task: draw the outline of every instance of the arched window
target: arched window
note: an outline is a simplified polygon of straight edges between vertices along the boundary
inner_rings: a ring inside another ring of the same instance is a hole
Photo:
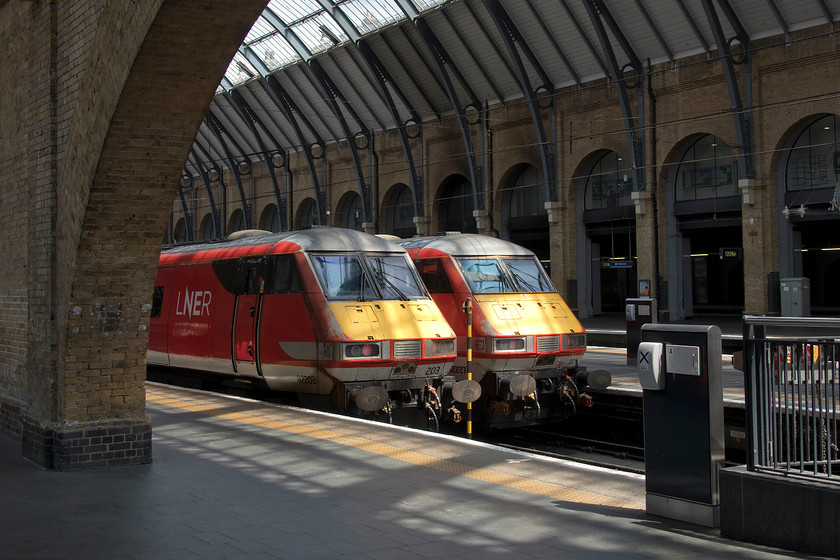
[[[355,192],[350,192],[343,196],[339,204],[337,224],[341,227],[359,231],[363,231],[363,213],[361,196]]]
[[[617,153],[613,151],[605,152],[594,164],[586,181],[585,192],[585,210],[593,210],[634,205],[631,197],[632,185],[631,170],[627,161]]]
[[[189,240],[188,233],[186,226],[186,222],[184,218],[180,218],[176,223],[174,228],[173,235],[173,241],[176,243],[181,243]]]
[[[416,232],[416,228],[413,220],[414,216],[413,195],[412,189],[405,184],[393,186],[385,208],[386,222],[385,232],[389,234],[404,238],[412,237]]]
[[[207,213],[202,220],[200,229],[201,235],[201,240],[210,240],[216,238],[214,225],[213,220],[211,214]]]
[[[680,163],[677,171],[675,189],[675,198],[676,202],[737,196],[738,169],[735,157],[731,148],[719,138],[710,134],[706,134],[699,137],[688,147]]]
[[[477,233],[477,229],[473,211],[472,187],[465,177],[458,175],[454,175],[446,179],[439,191],[438,203],[439,215],[439,230],[444,231],[459,231],[465,233]]]
[[[786,169],[786,191],[793,191],[833,187],[837,184],[840,173],[840,155],[838,129],[838,120],[836,115],[825,115],[812,123],[798,136],[789,152]]]
[[[276,204],[267,205],[262,214],[260,228],[264,230],[276,233],[280,231],[280,216]]]
[[[537,169],[528,164],[515,179],[508,190],[505,199],[506,203],[505,210],[510,218],[531,217],[545,214],[545,208],[546,194],[542,178]]]
[[[312,198],[306,198],[301,204],[298,211],[297,226],[298,230],[310,227],[318,223],[317,212],[317,206],[315,200]]]
[[[228,225],[228,233],[231,233],[245,229],[245,223],[244,214],[241,209],[236,209],[231,215]]]

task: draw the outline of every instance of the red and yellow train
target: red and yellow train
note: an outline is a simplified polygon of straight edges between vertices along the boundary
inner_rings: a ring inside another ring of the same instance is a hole
[[[397,407],[420,409],[434,425],[445,412],[436,393],[456,358],[456,335],[421,282],[404,249],[386,240],[356,231],[336,228],[317,228],[274,234],[256,231],[242,232],[226,241],[189,244],[163,250],[155,282],[148,355],[148,365],[207,371],[300,395],[302,403],[357,414],[368,413],[389,414]]]
[[[458,337],[458,358],[450,371],[459,382],[470,376],[481,384],[481,398],[475,403],[474,420],[477,426],[496,428],[561,421],[573,415],[579,406],[591,406],[591,398],[583,391],[589,386],[599,389],[607,388],[611,381],[609,374],[603,371],[589,373],[578,367],[578,359],[586,351],[586,332],[554,286],[534,253],[520,246],[497,238],[474,234],[448,234],[440,236],[397,240],[412,258],[427,289]],[[468,316],[465,307],[468,299],[471,309],[472,361],[467,361]]]

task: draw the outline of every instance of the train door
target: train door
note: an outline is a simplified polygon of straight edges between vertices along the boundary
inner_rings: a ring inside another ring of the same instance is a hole
[[[239,263],[237,276],[237,286],[233,320],[232,337],[232,349],[234,370],[240,375],[249,376],[260,376],[259,366],[258,343],[258,328],[262,295],[265,283],[265,258],[259,258],[243,258]]]

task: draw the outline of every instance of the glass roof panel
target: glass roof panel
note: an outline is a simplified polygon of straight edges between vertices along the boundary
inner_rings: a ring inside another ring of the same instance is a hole
[[[267,5],[314,55],[328,50],[350,39],[328,12],[315,0],[271,0]],[[251,48],[266,64],[270,72],[301,61],[299,56],[285,38],[282,30],[276,29],[261,15],[254,24],[242,44]],[[383,27],[405,20],[405,16],[395,0],[329,0],[333,4],[340,7],[362,35],[374,32]],[[224,76],[234,86],[260,75],[238,52]],[[419,12],[429,10],[451,0],[412,0]]]
[[[225,77],[235,86],[255,77],[259,77],[259,73],[252,67],[241,53],[237,51],[226,72]]]
[[[353,23],[360,34],[363,34],[374,31],[382,27],[404,19],[404,14],[393,1],[385,0],[347,0],[339,5],[345,12],[348,17]]]

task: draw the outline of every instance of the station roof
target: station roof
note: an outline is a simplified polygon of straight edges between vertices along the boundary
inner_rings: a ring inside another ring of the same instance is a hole
[[[840,5],[838,0],[472,0],[271,0],[248,34],[229,67],[197,135],[184,173],[191,177],[215,167],[246,169],[253,162],[270,159],[278,165],[291,153],[304,150],[317,159],[327,144],[344,141],[365,145],[370,134],[397,128],[414,135],[418,123],[429,124],[460,112],[469,118],[469,107],[521,103],[528,92],[549,92],[572,85],[584,89],[589,83],[624,73],[626,81],[649,64],[670,63],[695,55],[718,57],[717,27],[731,48],[750,48],[751,41],[771,37],[784,44],[796,30],[821,26],[833,32]]]

